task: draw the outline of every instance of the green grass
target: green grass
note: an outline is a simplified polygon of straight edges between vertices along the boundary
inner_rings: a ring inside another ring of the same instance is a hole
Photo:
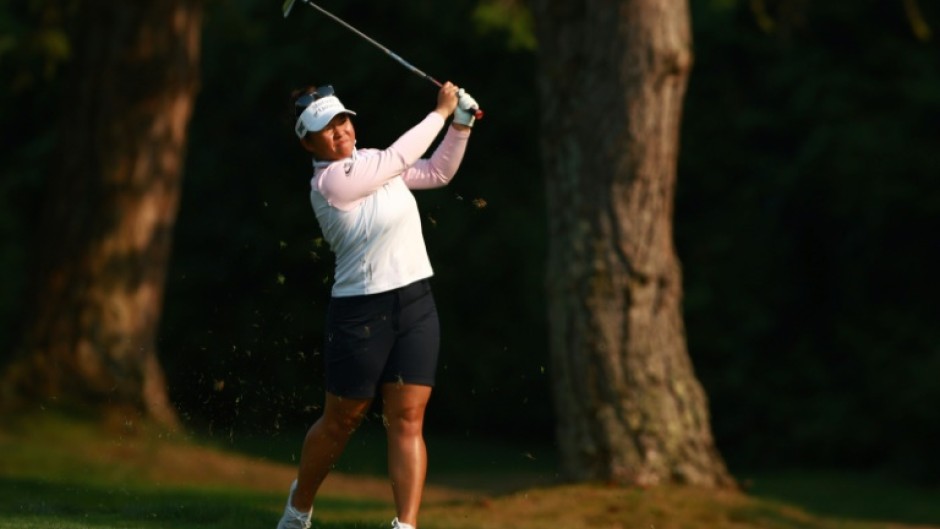
[[[0,528],[22,529],[31,528],[172,528],[176,529],[260,527],[273,528],[279,515],[274,506],[283,504],[283,495],[207,488],[128,486],[113,484],[92,484],[80,481],[62,482],[33,479],[0,479]],[[342,522],[341,518],[362,513],[373,513],[376,520],[383,519],[386,506],[383,502],[332,498],[323,502],[320,508],[333,512],[338,521],[322,526],[326,529],[347,529],[356,526],[354,522]]]
[[[209,494],[205,491],[172,489],[163,490],[147,487],[97,484],[81,481],[65,482],[37,479],[0,479],[0,528],[51,527],[101,528],[106,527],[139,527],[144,528],[173,527],[177,528],[263,526],[272,519],[266,500],[256,494],[240,494],[216,491]]]
[[[803,471],[779,472],[772,474],[759,474],[746,478],[753,485],[747,490],[754,496],[792,503],[816,514],[833,517],[901,522],[909,524],[940,525],[940,490],[919,488],[892,478],[872,473],[826,472],[818,471]]]
[[[206,439],[184,434],[168,434],[143,425],[94,423],[51,413],[5,419],[0,436],[0,529],[57,528],[100,529],[157,528],[192,529],[275,528],[293,468],[299,435]],[[422,529],[833,529],[895,529],[905,527],[940,529],[940,491],[922,490],[873,476],[838,473],[798,472],[738,477],[750,484],[747,494],[671,487],[642,490],[584,484],[563,486],[552,483],[554,460],[549,449],[488,443],[480,439],[436,437],[428,436],[432,460],[431,478],[422,515]],[[315,529],[387,528],[393,512],[384,478],[381,431],[368,428],[359,433],[340,464],[341,481],[327,484],[318,502]]]
[[[557,459],[552,447],[542,444],[519,442],[509,442],[450,435],[431,434],[426,436],[429,458],[428,481],[433,483],[492,491],[494,486],[501,491],[512,490],[521,486],[547,485],[556,480]],[[353,475],[382,476],[386,471],[385,433],[380,424],[373,420],[359,428],[336,465],[337,471]],[[291,465],[296,464],[303,432],[286,433],[280,431],[276,436],[252,435],[228,436],[215,442],[216,447]],[[501,475],[502,484],[480,477]]]

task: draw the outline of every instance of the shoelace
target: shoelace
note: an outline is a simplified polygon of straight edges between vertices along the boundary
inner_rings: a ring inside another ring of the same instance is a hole
[[[303,529],[310,529],[311,525],[311,521],[309,516],[305,513],[300,512],[293,508],[289,510],[291,516],[293,516],[296,521],[300,522]]]

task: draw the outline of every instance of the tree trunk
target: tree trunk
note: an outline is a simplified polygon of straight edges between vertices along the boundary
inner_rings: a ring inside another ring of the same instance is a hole
[[[563,473],[570,479],[646,486],[668,483],[684,483],[710,487],[733,486],[733,481],[715,447],[711,433],[706,395],[696,378],[688,353],[681,311],[681,271],[671,235],[682,102],[692,64],[690,18],[686,0],[628,0],[611,2],[535,0],[533,9],[539,42],[539,88],[542,105],[542,155],[546,178],[549,219],[548,293],[552,379]]]
[[[139,413],[165,423],[176,423],[155,345],[174,224],[178,208],[187,130],[198,85],[202,8],[200,0],[137,0],[129,2],[87,0],[79,2],[70,77],[63,91],[59,128],[59,156],[51,173],[37,238],[38,248],[32,288],[33,297],[18,359],[6,373],[6,396],[17,402],[55,402],[70,406],[113,408]]]

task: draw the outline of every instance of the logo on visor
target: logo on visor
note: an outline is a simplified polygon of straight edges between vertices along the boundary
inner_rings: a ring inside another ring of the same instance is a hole
[[[346,109],[339,100],[331,91],[328,96],[325,94],[321,96],[315,94],[303,97],[298,99],[296,106],[304,109],[300,114],[295,125],[295,132],[301,140],[305,135],[311,132],[319,131],[328,125],[331,119],[338,114],[344,112],[355,116],[355,112]],[[311,101],[312,96],[317,98]],[[309,101],[305,107],[303,104]]]
[[[337,98],[331,96],[320,99],[315,102],[311,109],[314,118],[318,118],[322,113],[337,108],[342,108],[342,107]]]

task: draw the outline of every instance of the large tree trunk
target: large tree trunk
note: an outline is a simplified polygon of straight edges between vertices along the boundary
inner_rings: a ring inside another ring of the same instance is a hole
[[[87,0],[79,2],[70,77],[61,101],[59,155],[50,178],[37,240],[39,247],[32,291],[34,296],[19,356],[6,375],[7,396],[19,401],[54,401],[62,404],[129,410],[169,424],[176,421],[155,347],[174,222],[178,208],[187,129],[198,86],[202,8],[200,0]]]
[[[681,271],[671,235],[682,102],[692,63],[690,23],[686,0],[630,0],[603,2],[576,0],[534,0],[534,9],[539,45],[543,161],[547,184],[550,237],[547,287],[548,291],[552,378],[563,472],[568,478],[638,485],[685,483],[711,487],[729,486],[734,483],[715,447],[710,428],[706,395],[696,378],[688,354],[681,311]]]

